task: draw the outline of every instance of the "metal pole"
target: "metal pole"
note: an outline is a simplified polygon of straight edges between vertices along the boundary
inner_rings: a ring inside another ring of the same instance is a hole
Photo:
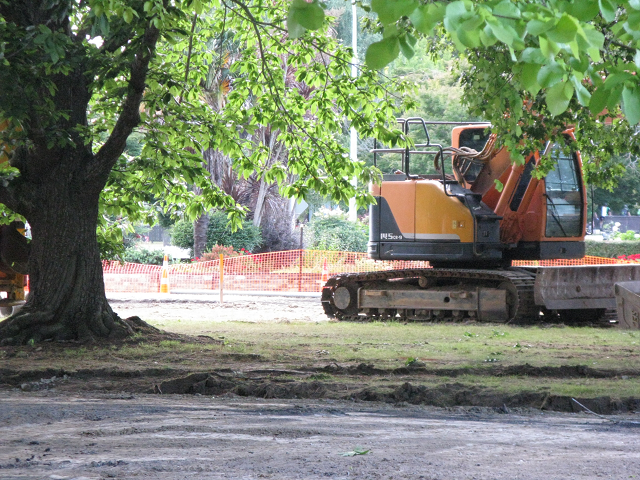
[[[219,254],[219,264],[220,271],[219,273],[220,277],[219,286],[220,302],[222,305],[223,301],[223,287],[224,265],[224,258],[223,253]]]
[[[593,184],[590,184],[591,188],[592,212],[591,218],[592,234],[596,233],[595,232],[595,228],[594,219],[595,213],[594,194],[594,189]]]

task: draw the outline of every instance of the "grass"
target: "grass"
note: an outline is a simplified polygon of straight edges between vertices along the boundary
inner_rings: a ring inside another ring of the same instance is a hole
[[[433,386],[454,383],[510,394],[526,391],[572,396],[580,398],[607,396],[623,398],[636,396],[640,389],[640,332],[582,327],[518,327],[490,324],[425,324],[329,322],[307,323],[189,322],[183,321],[163,321],[162,329],[176,333],[207,336],[213,339],[190,342],[179,339],[162,339],[154,341],[138,337],[137,342],[106,346],[57,347],[53,344],[19,347],[9,356],[6,349],[0,350],[0,357],[7,368],[23,369],[62,368],[69,371],[82,368],[138,370],[153,368],[192,371],[270,369],[300,369],[337,364],[343,366],[371,364],[390,373],[376,376],[315,371],[303,377],[307,380],[358,385],[365,384],[379,388],[393,388],[407,381],[417,385]],[[534,367],[585,366],[614,372],[613,377],[603,379],[514,376],[501,375],[500,367],[521,366],[526,364]],[[408,364],[425,367],[428,373],[412,371],[401,375],[390,372]]]
[[[478,367],[493,364],[508,366],[527,363],[536,366],[586,365],[595,368],[640,370],[640,332],[582,327],[519,327],[469,324],[465,325],[425,324],[328,322],[324,323],[257,323],[227,322],[207,325],[204,331],[184,322],[168,323],[163,328],[178,333],[193,334],[205,334],[225,340],[227,352],[260,354],[267,361],[279,362],[312,363],[323,362],[372,363],[381,368],[394,368],[404,365],[408,359],[414,358],[434,368],[453,368]]]

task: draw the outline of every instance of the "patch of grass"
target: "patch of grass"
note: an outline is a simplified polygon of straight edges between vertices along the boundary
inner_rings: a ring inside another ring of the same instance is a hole
[[[74,358],[83,357],[87,355],[87,348],[85,347],[80,347],[78,348],[72,348],[64,349],[63,354],[65,356],[70,358]]]
[[[640,369],[640,356],[637,351],[640,340],[639,332],[583,327],[520,327],[473,324],[472,328],[468,325],[434,324],[402,324],[397,322],[349,323],[345,322],[307,323],[263,323],[226,322],[207,326],[207,333],[214,337],[225,337],[227,351],[259,354],[269,361],[290,361],[294,359],[302,363],[357,362],[372,363],[381,368],[392,368],[402,366],[407,358],[418,358],[432,368],[475,367],[486,365],[486,358],[498,358],[501,365],[529,364],[535,366],[586,365],[596,368],[617,369],[621,368]],[[166,329],[178,333],[201,334],[186,322],[167,324]],[[494,352],[501,352],[499,357]]]
[[[515,394],[525,391],[534,392],[547,392],[551,395],[592,398],[606,396],[614,398],[622,398],[636,395],[640,387],[640,378],[631,378],[625,379],[618,377],[610,379],[578,378],[547,378],[522,376],[490,377],[465,375],[456,378],[454,382],[474,386],[480,386],[504,393]]]
[[[382,377],[319,372],[308,377],[309,381],[365,383],[383,386],[399,385],[406,381],[419,385],[441,385],[451,381],[508,393],[530,391],[578,397],[604,396],[625,397],[636,395],[640,390],[640,332],[582,327],[518,327],[490,324],[427,324],[322,322],[318,323],[260,323],[238,322],[203,323],[184,319],[180,322],[163,321],[165,330],[188,335],[206,335],[225,343],[209,343],[196,339],[144,339],[119,345],[66,347],[44,345],[42,351],[29,346],[0,350],[3,365],[36,368],[116,368],[120,369],[167,368],[189,371],[210,371],[223,368],[242,370],[254,368],[282,368],[291,369],[323,367],[334,363],[343,367],[362,363],[390,371],[408,365],[434,370],[434,374],[386,375]],[[603,379],[579,378],[549,378],[503,375],[504,368],[527,364],[535,368],[581,365],[620,372],[617,378]],[[439,370],[448,377],[436,375]]]
[[[309,379],[315,381],[323,381],[325,382],[334,381],[334,376],[331,375],[326,373],[320,373],[309,376]]]

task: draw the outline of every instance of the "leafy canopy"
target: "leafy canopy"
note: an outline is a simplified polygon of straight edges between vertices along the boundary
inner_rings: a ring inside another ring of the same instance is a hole
[[[362,206],[371,200],[365,186],[377,177],[377,171],[359,162],[351,162],[338,136],[351,124],[364,136],[374,136],[391,141],[397,138],[392,112],[402,102],[403,86],[389,84],[373,70],[351,78],[351,54],[329,35],[329,22],[306,2],[295,2],[289,11],[287,0],[177,0],[170,2],[159,0],[53,0],[47,3],[56,21],[43,21],[25,29],[0,17],[0,84],[4,85],[0,103],[0,117],[9,121],[0,143],[26,147],[43,140],[45,148],[85,148],[97,158],[109,148],[132,88],[144,88],[139,124],[135,130],[141,149],[120,155],[110,171],[101,199],[99,227],[109,241],[121,240],[120,218],[152,223],[157,212],[195,217],[211,208],[225,209],[236,226],[244,210],[212,182],[202,163],[202,151],[211,148],[232,157],[234,169],[246,177],[257,172],[266,182],[279,182],[283,195],[303,198],[315,190],[339,202],[355,197]],[[220,59],[216,39],[231,38],[239,53],[230,68],[232,79],[224,108],[215,111],[206,103],[207,76]],[[86,86],[86,110],[71,116],[69,106],[56,104],[57,81],[79,71]],[[143,84],[133,85],[132,66],[150,34],[159,36]],[[273,143],[286,148],[287,163],[267,165]],[[292,72],[301,88],[286,88],[284,72]],[[315,31],[287,34],[286,24]],[[279,136],[272,142],[256,133],[267,130]],[[351,177],[359,177],[359,190],[350,183]],[[2,178],[18,175],[14,168]]]
[[[588,178],[604,186],[613,186],[615,175],[621,173],[624,167],[612,158],[620,153],[640,153],[634,129],[640,120],[640,1],[636,0],[372,0],[357,3],[378,16],[377,28],[383,38],[368,47],[365,61],[370,68],[379,69],[393,61],[400,53],[409,58],[415,54],[416,39],[424,36],[432,38],[431,54],[437,54],[452,45],[464,61],[463,80],[465,88],[465,99],[471,113],[490,121],[503,142],[515,153],[542,149],[547,139],[563,143],[561,132],[568,125],[574,125],[579,138],[577,146],[585,156],[585,168]],[[321,10],[320,2],[314,0],[310,3]],[[524,155],[516,153],[516,160],[522,161]],[[543,164],[540,174],[549,166]]]
[[[439,32],[438,27],[442,27],[448,38],[461,52],[500,45],[508,50],[512,64],[508,73],[522,77],[522,87],[534,96],[543,88],[547,90],[547,105],[552,115],[560,114],[568,108],[570,100],[574,95],[582,106],[589,107],[592,113],[598,114],[606,107],[613,107],[622,101],[624,111],[630,123],[636,124],[640,119],[640,86],[635,75],[640,65],[640,0],[479,0],[436,1],[402,0],[372,0],[362,8],[376,12],[384,38],[368,47],[366,64],[372,68],[382,68],[395,59],[401,51],[409,59],[414,53],[416,34],[433,35]],[[290,7],[288,24],[290,31],[300,34],[301,29],[316,29],[322,9],[318,1],[295,0]],[[626,52],[622,64],[606,53],[610,45],[616,45]],[[593,96],[584,85],[585,80],[594,84],[597,92]]]

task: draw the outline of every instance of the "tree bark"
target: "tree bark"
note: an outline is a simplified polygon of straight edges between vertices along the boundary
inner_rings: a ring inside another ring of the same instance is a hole
[[[134,332],[132,326],[118,317],[111,309],[105,295],[102,266],[96,235],[96,227],[98,211],[98,194],[90,191],[75,191],[60,182],[46,182],[38,198],[46,199],[26,217],[31,225],[32,237],[29,265],[30,291],[27,302],[21,310],[0,324],[0,338],[4,344],[23,344],[31,341],[37,342],[49,339],[89,341],[99,338],[121,338]]]
[[[113,167],[125,148],[127,138],[140,121],[139,108],[145,88],[149,67],[160,32],[153,24],[146,24],[141,32],[124,32],[138,37],[134,43],[123,40],[116,48],[132,49],[131,61],[120,73],[128,75],[127,89],[116,116],[117,120],[108,138],[94,155],[91,143],[80,132],[88,127],[87,114],[93,79],[89,71],[92,61],[85,49],[69,49],[66,56],[73,57],[74,70],[55,73],[48,77],[49,87],[39,85],[38,95],[23,100],[29,109],[20,125],[29,140],[19,145],[11,155],[10,164],[21,172],[19,177],[0,185],[0,201],[14,211],[24,216],[30,224],[32,236],[28,265],[30,292],[26,303],[20,311],[0,323],[0,344],[20,344],[51,339],[88,341],[100,338],[123,338],[139,327],[154,329],[138,319],[122,320],[111,309],[105,295],[102,266],[96,232],[99,209],[99,198]],[[32,28],[34,23],[46,24],[53,31],[64,32],[76,41],[66,12],[55,10],[66,2],[55,2],[51,5],[28,8],[22,3],[0,2],[0,16],[13,19],[24,28]],[[29,15],[36,13],[43,18],[32,20]]]
[[[257,227],[261,225],[263,213],[263,209],[265,200],[266,193],[268,186],[265,181],[258,179],[259,185],[260,185],[258,195],[256,202],[256,205],[254,210],[253,225]]]
[[[194,221],[194,257],[197,259],[202,257],[206,250],[207,234],[208,227],[209,223],[209,215],[205,213],[200,217]]]

